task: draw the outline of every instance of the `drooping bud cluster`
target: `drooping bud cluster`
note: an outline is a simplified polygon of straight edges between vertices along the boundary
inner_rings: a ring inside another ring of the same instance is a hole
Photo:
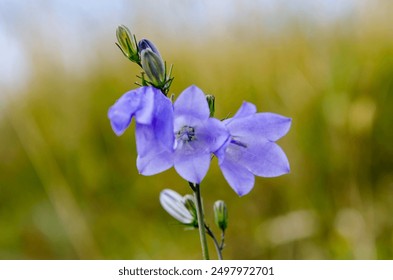
[[[171,76],[172,66],[167,74],[166,65],[157,48],[152,42],[146,39],[142,39],[138,43],[135,37],[126,26],[122,25],[116,29],[116,34],[118,42],[116,44],[127,58],[131,61],[138,64],[143,70],[141,77],[141,82],[137,85],[146,86],[153,86],[161,90],[164,95],[167,95],[168,91],[173,79]],[[146,80],[144,74],[146,74],[148,80]]]

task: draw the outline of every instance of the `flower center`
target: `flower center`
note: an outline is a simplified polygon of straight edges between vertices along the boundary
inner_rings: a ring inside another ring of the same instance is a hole
[[[187,126],[183,126],[176,134],[176,138],[181,141],[184,142],[188,142],[192,141],[196,139],[195,134],[195,130],[193,127]]]

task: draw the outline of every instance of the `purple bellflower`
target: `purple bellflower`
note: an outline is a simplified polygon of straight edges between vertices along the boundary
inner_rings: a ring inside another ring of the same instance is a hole
[[[109,110],[108,115],[113,131],[119,136],[123,134],[130,124],[134,116],[136,123],[136,142],[138,155],[137,162],[137,167],[139,172],[144,175],[151,175],[159,173],[173,166],[173,144],[174,140],[173,129],[173,109],[171,101],[161,93],[161,91],[153,87],[141,87],[134,90],[129,91],[119,98],[113,106]]]
[[[175,134],[174,153],[174,166],[179,175],[190,182],[199,184],[206,174],[209,168],[211,159],[211,154],[215,152],[226,142],[229,137],[228,131],[223,123],[216,119],[210,117],[210,112],[206,97],[202,90],[195,86],[190,86],[181,93],[174,105],[174,130]]]
[[[255,176],[270,177],[278,176],[289,173],[290,169],[288,160],[284,152],[275,142],[287,133],[291,125],[291,119],[283,116],[271,113],[256,113],[256,107],[252,103],[244,102],[236,114],[231,118],[223,121],[230,134],[229,140],[215,153],[218,159],[221,170],[226,180],[240,197],[250,192],[254,185],[255,181]]]

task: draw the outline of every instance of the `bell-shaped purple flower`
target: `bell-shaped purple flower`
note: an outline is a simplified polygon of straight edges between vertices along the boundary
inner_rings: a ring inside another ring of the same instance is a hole
[[[142,87],[125,93],[109,110],[108,115],[114,132],[118,135],[122,135],[131,122],[132,118],[135,117],[136,125],[136,142],[138,155],[137,162],[137,167],[139,172],[144,175],[151,175],[159,173],[173,166],[173,144],[174,140],[173,129],[173,109],[171,101],[161,93],[161,91],[153,87]]]
[[[223,123],[214,118],[210,118],[210,110],[204,94],[197,86],[191,86],[185,89],[177,99],[174,105],[174,130],[175,134],[174,155],[174,166],[179,175],[188,181],[194,183],[200,183],[206,174],[209,168],[211,159],[211,154],[215,152],[227,141],[229,134]]]
[[[234,189],[237,194],[241,196],[250,192],[254,185],[255,181],[255,176],[270,177],[278,176],[289,173],[290,169],[288,160],[284,152],[275,142],[283,136],[289,131],[291,124],[291,119],[283,116],[271,113],[256,113],[256,107],[252,103],[244,102],[234,117],[223,121],[230,134],[229,140],[216,152],[221,170],[229,185]]]

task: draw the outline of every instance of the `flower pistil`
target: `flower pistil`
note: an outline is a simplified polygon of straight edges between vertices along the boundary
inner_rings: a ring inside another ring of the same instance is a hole
[[[189,142],[196,140],[195,132],[195,128],[190,126],[184,125],[176,134],[176,138],[184,143]]]

